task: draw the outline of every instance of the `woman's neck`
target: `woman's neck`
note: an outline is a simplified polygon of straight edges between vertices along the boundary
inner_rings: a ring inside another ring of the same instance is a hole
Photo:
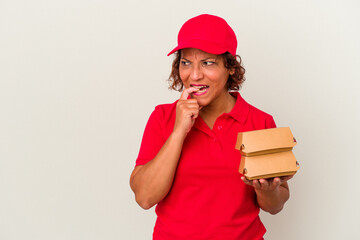
[[[207,125],[212,129],[214,124],[216,120],[221,114],[225,113],[229,113],[233,108],[236,102],[236,100],[227,90],[223,95],[217,99],[215,99],[212,103],[208,105],[203,107],[200,111],[200,115]]]

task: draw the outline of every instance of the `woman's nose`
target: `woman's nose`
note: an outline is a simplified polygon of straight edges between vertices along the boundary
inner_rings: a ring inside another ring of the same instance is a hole
[[[199,66],[200,67],[195,67],[192,69],[191,76],[192,80],[199,80],[203,78],[203,73],[201,67]]]

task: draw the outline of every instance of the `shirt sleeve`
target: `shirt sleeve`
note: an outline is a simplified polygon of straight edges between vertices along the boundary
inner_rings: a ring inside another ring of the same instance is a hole
[[[136,166],[145,164],[154,158],[160,150],[164,144],[166,140],[163,134],[162,127],[161,129],[163,116],[161,108],[157,106],[150,116],[146,125],[143,136],[138,156],[136,160]]]
[[[271,128],[276,128],[276,125],[274,120],[272,116],[270,115],[266,118],[265,127],[266,129]]]

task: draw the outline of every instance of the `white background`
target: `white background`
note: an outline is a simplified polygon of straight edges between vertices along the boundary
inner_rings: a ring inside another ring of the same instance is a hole
[[[249,103],[273,115],[278,126],[290,126],[298,142],[294,152],[301,165],[299,172],[290,182],[291,198],[282,212],[274,216],[261,212],[261,217],[268,230],[265,239],[360,239],[359,226],[360,203],[359,184],[360,160],[358,156],[360,140],[360,83],[360,3],[356,0],[286,0],[180,1],[56,0],[0,0],[0,240],[59,240],[70,239],[81,240],[150,239],[155,219],[154,209],[146,211],[137,206],[128,182],[138,152],[143,131],[149,115],[157,104],[172,102],[178,98],[179,93],[168,90],[167,78],[170,73],[172,58],[165,55],[176,45],[177,33],[183,23],[188,19],[202,13],[214,14],[225,18],[237,34],[239,44],[237,53],[243,58],[247,79],[240,93]]]

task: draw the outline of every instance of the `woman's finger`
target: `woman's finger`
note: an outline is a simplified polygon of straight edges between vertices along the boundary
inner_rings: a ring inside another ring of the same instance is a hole
[[[259,183],[260,183],[262,189],[268,189],[269,187],[269,181],[265,179],[259,179]]]
[[[261,188],[261,184],[260,184],[259,180],[253,180],[252,184],[254,187],[255,188],[260,189]]]
[[[284,176],[280,178],[282,183],[286,182],[294,177],[294,175],[290,175],[288,176]]]
[[[184,91],[182,93],[180,97],[180,100],[187,100],[188,97],[191,93],[199,90],[198,88],[190,87],[191,88],[184,89]]]
[[[245,176],[242,176],[241,179],[245,184],[252,186],[252,181],[247,180]]]
[[[277,177],[273,179],[272,184],[273,185],[272,188],[274,189],[281,185],[282,182],[280,178],[278,177]]]

